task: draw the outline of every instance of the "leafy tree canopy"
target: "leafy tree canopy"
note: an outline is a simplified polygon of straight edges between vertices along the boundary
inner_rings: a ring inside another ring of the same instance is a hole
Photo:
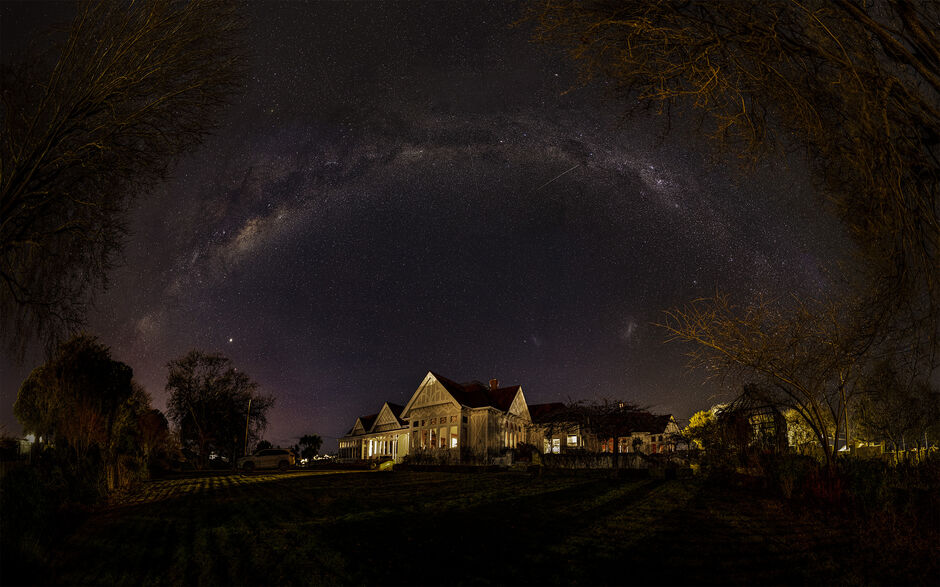
[[[891,443],[896,450],[918,445],[930,439],[936,441],[940,432],[940,393],[928,383],[906,376],[889,362],[881,362],[867,382],[867,389],[860,399],[854,412],[856,429],[859,436],[868,441]]]
[[[716,433],[717,419],[712,410],[703,410],[693,414],[687,427],[683,430],[683,434],[690,444],[700,449],[704,448]]]
[[[301,458],[310,459],[318,455],[320,448],[322,445],[322,439],[318,434],[303,435],[299,440],[299,445],[301,449],[300,454]]]
[[[106,446],[119,416],[119,409],[134,393],[131,367],[112,359],[108,348],[102,345],[93,336],[79,335],[60,345],[52,359],[32,372],[22,385],[13,410],[26,431],[37,435],[62,447],[67,446],[84,456],[92,445]]]
[[[83,480],[110,490],[128,481],[128,475],[119,467],[120,463],[141,455],[139,418],[150,410],[150,399],[142,387],[132,380],[132,369],[123,363],[112,359],[108,348],[89,335],[78,335],[60,345],[47,363],[35,369],[22,385],[13,410],[26,432],[35,433],[46,444],[52,444],[58,457],[84,476]]]
[[[183,448],[195,455],[200,465],[206,465],[210,451],[234,456],[242,451],[245,445],[258,438],[266,427],[268,410],[274,405],[275,397],[259,393],[257,384],[245,373],[236,369],[229,359],[219,354],[211,354],[193,350],[184,357],[167,363],[169,371],[166,389],[169,395],[168,412],[178,429]]]

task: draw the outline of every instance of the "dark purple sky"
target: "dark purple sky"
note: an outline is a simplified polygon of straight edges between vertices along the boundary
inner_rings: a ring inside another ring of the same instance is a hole
[[[376,412],[386,400],[405,403],[429,369],[458,381],[497,378],[505,384],[521,384],[530,403],[606,397],[625,399],[683,418],[728,396],[684,367],[683,346],[663,344],[664,334],[652,325],[669,308],[722,288],[742,299],[757,293],[815,292],[826,286],[819,266],[831,263],[844,247],[838,223],[823,214],[798,164],[777,161],[740,174],[730,162],[711,163],[690,122],[675,117],[665,137],[663,119],[651,113],[624,118],[601,84],[581,88],[563,55],[530,42],[526,26],[512,27],[522,7],[509,3],[292,3],[270,1],[247,5],[253,56],[244,94],[234,98],[216,135],[179,162],[167,183],[136,201],[124,262],[89,320],[89,329],[131,366],[159,409],[165,408],[166,363],[194,348],[222,352],[277,399],[266,437],[276,444],[293,444],[302,433],[321,433],[329,451],[358,415]],[[62,6],[36,3],[3,7],[4,59],[27,31],[54,24]],[[0,424],[17,434],[12,408],[19,384],[38,360],[17,366],[5,356],[0,363]]]

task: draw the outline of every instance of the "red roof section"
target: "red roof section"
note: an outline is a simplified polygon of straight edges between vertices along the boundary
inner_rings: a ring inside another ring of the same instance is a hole
[[[366,432],[367,432],[373,427],[374,423],[378,416],[378,413],[366,416],[360,416],[359,418]]]
[[[401,424],[401,414],[404,409],[404,406],[396,404],[390,402],[386,402],[395,417]]]
[[[653,434],[659,434],[664,432],[671,419],[671,415],[657,415],[644,411],[642,412],[633,412],[627,415],[626,422],[630,430],[634,432],[645,432]]]
[[[508,411],[516,395],[521,388],[519,385],[506,387],[490,390],[487,385],[477,381],[459,384],[436,373],[430,372],[454,398],[458,403],[472,408],[481,407],[493,407],[503,411]]]

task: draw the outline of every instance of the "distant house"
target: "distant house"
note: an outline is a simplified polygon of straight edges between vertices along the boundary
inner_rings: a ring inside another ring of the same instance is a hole
[[[657,415],[644,411],[624,413],[623,435],[618,437],[619,449],[620,453],[640,452],[650,454],[674,451],[675,447],[673,440],[680,431],[677,423],[671,414]],[[607,438],[601,445],[601,452],[613,452],[613,438]]]
[[[506,448],[514,448],[528,440],[531,419],[521,386],[500,387],[498,380],[493,379],[487,385],[477,381],[458,383],[429,371],[406,405],[401,407],[386,403],[379,413],[358,418],[351,430],[340,439],[338,458],[343,461],[392,459],[399,462],[406,455],[427,457],[442,461],[487,460]]]
[[[551,453],[558,454],[574,450],[598,451],[599,447],[596,436],[582,425],[571,413],[571,409],[563,403],[555,402],[543,404],[534,404],[529,406],[532,423],[531,443],[541,448],[543,453]]]
[[[536,438],[540,438],[543,452],[557,454],[579,449],[591,452],[614,452],[614,437],[618,438],[619,452],[624,453],[639,451],[648,454],[674,450],[673,436],[680,431],[672,415],[658,415],[645,411],[614,404],[594,406],[567,405],[559,403],[529,405]]]

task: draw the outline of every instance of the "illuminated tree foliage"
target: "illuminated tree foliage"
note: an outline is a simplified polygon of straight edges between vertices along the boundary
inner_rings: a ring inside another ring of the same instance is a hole
[[[197,465],[206,466],[210,452],[235,457],[245,446],[246,424],[248,427],[248,443],[260,438],[267,424],[267,412],[274,405],[275,397],[258,393],[258,385],[245,373],[237,370],[229,359],[219,354],[209,354],[194,350],[184,357],[170,362],[166,390],[169,394],[168,413],[177,426],[183,449],[196,458]]]
[[[713,410],[703,410],[693,414],[687,427],[682,431],[683,435],[688,442],[690,446],[699,449],[704,449],[707,445],[711,443],[716,436],[717,419]]]
[[[812,427],[808,426],[805,420],[800,416],[799,412],[793,409],[788,409],[784,414],[786,421],[789,440],[790,444],[800,453],[807,453],[816,442]]]
[[[892,339],[900,329],[936,350],[940,298],[940,203],[940,3],[911,1],[869,2],[858,0],[604,0],[570,1],[542,0],[531,5],[529,16],[536,24],[536,40],[561,45],[580,66],[584,78],[610,80],[629,104],[654,107],[667,114],[676,107],[699,115],[700,127],[722,151],[735,152],[748,159],[769,155],[802,154],[813,173],[824,202],[832,204],[860,246],[869,299],[869,332]]]
[[[63,41],[37,47],[30,59],[2,70],[2,130],[0,136],[0,319],[5,344],[20,356],[37,339],[51,348],[62,335],[81,325],[93,292],[107,284],[107,276],[121,248],[125,232],[125,214],[131,201],[155,185],[178,155],[200,143],[214,123],[214,115],[237,85],[242,61],[238,45],[240,25],[231,3],[215,0],[142,0],[134,2],[80,2]]]

